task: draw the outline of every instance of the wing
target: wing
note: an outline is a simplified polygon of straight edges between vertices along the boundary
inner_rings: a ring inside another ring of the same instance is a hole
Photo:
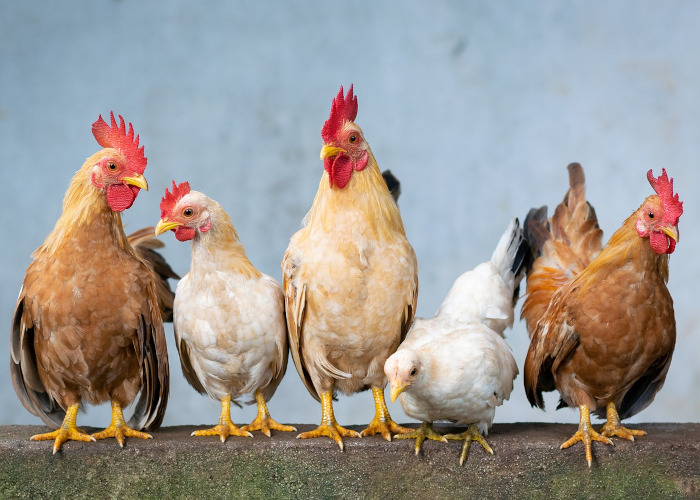
[[[39,377],[34,348],[34,324],[29,312],[24,306],[24,286],[20,293],[13,317],[10,335],[10,371],[14,388],[24,407],[33,414],[41,418],[46,425],[55,429],[61,425],[65,416],[65,412],[53,398],[49,396]]]
[[[285,320],[283,320],[284,333],[277,345],[277,354],[272,367],[273,373],[273,378],[264,391],[266,400],[269,400],[275,392],[286,372],[287,367],[289,350],[288,345],[288,338],[289,334],[287,324]],[[279,298],[279,307],[278,312],[280,316],[284,316],[285,304],[285,298],[281,287],[278,282],[269,276],[265,275],[263,279],[269,280],[275,286],[275,292]]]
[[[626,393],[617,409],[621,419],[626,419],[636,414],[644,409],[653,401],[654,397],[663,385],[671,362],[672,353],[668,353],[667,355],[660,358],[654,363],[649,368],[634,384]]]
[[[176,339],[176,345],[181,363],[182,373],[189,384],[200,394],[205,394],[206,390],[199,379],[191,363],[191,355],[187,343],[183,341],[177,329],[177,325],[173,323],[175,339]]]
[[[544,409],[544,403],[541,393],[555,390],[554,374],[558,368],[574,351],[579,342],[579,336],[565,313],[565,309],[561,306],[571,287],[567,286],[558,290],[552,299],[552,303],[538,323],[531,340],[524,364],[524,381],[526,394],[531,405]]]
[[[585,177],[582,167],[575,162],[568,166],[570,186],[562,202],[557,207],[551,218],[547,220],[547,208],[532,209],[527,215],[524,226],[525,237],[533,253],[534,262],[531,269],[527,274],[527,294],[520,317],[525,319],[531,338],[537,327],[538,320],[545,314],[554,292],[586,268],[601,251],[602,231],[599,227],[595,211],[585,198]]]
[[[138,256],[149,265],[154,272],[156,287],[156,294],[164,322],[173,322],[173,304],[175,295],[169,285],[168,279],[180,279],[161,254],[154,250],[161,248],[165,245],[155,236],[153,227],[147,227],[133,233],[128,236],[129,241],[135,250]]]
[[[285,254],[282,262],[283,282],[285,301],[285,312],[288,332],[289,346],[293,362],[302,381],[309,392],[320,403],[320,398],[314,387],[310,376],[304,364],[302,357],[302,351],[301,338],[306,307],[306,286],[297,282],[297,265],[288,250]]]
[[[137,345],[135,346],[141,369],[141,385],[140,395],[133,414],[128,424],[131,428],[138,429],[153,430],[158,428],[162,423],[167,405],[169,390],[169,368],[166,342],[161,313],[152,279],[146,281],[143,299],[139,326],[137,330]],[[144,272],[152,273],[150,268],[145,268]]]
[[[404,315],[401,326],[401,331],[400,342],[404,341],[414,321],[418,294],[418,277],[416,272],[414,276],[412,292],[409,297],[405,307]]]

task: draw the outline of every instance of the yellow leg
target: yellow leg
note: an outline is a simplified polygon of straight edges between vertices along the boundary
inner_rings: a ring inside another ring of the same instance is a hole
[[[413,430],[407,433],[399,434],[395,435],[396,439],[416,439],[415,446],[415,455],[419,454],[422,444],[426,438],[429,439],[443,442],[447,442],[446,438],[433,430],[432,422],[424,422],[417,430]]]
[[[384,397],[384,388],[372,387],[375,407],[375,416],[366,429],[361,432],[362,437],[368,436],[380,433],[385,440],[391,441],[391,433],[398,434],[405,434],[413,431],[413,429],[405,428],[397,424],[391,419]]]
[[[450,434],[444,435],[445,439],[454,440],[464,440],[464,441],[460,456],[460,466],[462,466],[465,460],[472,441],[476,441],[480,443],[488,453],[493,454],[493,450],[485,439],[480,433],[476,424],[471,424],[465,432],[457,434]]]
[[[257,404],[257,415],[251,424],[241,427],[241,431],[254,431],[259,430],[268,437],[272,436],[270,430],[285,431],[296,431],[296,428],[292,426],[279,424],[274,420],[271,417],[264,398],[260,390],[255,392],[255,397]]]
[[[208,429],[199,430],[192,432],[191,436],[219,436],[223,444],[228,436],[233,436],[252,437],[251,433],[235,426],[230,417],[230,412],[231,396],[228,395],[220,400],[221,404],[221,412],[219,422],[216,426]]]
[[[74,404],[69,407],[67,411],[62,424],[60,428],[52,432],[34,435],[29,439],[34,441],[49,440],[55,439],[53,450],[54,455],[59,450],[62,444],[68,440],[73,440],[86,442],[95,441],[95,438],[84,432],[76,427],[76,421],[79,404]]]
[[[629,429],[622,426],[619,415],[613,402],[611,402],[606,405],[606,413],[607,417],[606,422],[601,429],[601,435],[608,437],[616,436],[630,441],[634,441],[634,436],[641,436],[646,435],[646,432],[642,430]]]
[[[344,428],[337,423],[334,417],[332,405],[332,390],[321,393],[322,415],[321,424],[314,430],[302,433],[297,436],[297,439],[305,439],[323,436],[327,436],[334,440],[342,451],[344,447],[342,437],[361,437],[361,435],[355,431]]]
[[[123,412],[121,407],[117,402],[113,401],[111,402],[112,412],[111,423],[105,430],[91,435],[95,439],[102,439],[114,437],[117,441],[120,447],[124,447],[124,437],[131,437],[143,439],[152,439],[151,435],[147,433],[137,431],[132,429],[127,426],[123,416]]]
[[[609,438],[594,431],[590,421],[590,413],[588,407],[584,405],[579,406],[580,414],[579,430],[568,440],[563,443],[560,449],[565,449],[580,441],[582,441],[584,445],[586,458],[589,468],[592,464],[592,452],[591,447],[592,441],[598,441],[606,444],[613,445],[613,443]]]

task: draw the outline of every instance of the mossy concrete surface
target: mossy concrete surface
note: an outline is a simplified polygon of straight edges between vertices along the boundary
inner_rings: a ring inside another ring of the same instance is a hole
[[[256,432],[253,438],[230,437],[223,445],[216,437],[190,437],[192,430],[202,427],[171,427],[152,432],[154,440],[127,439],[126,447],[121,450],[113,439],[93,443],[67,442],[54,457],[51,442],[29,442],[29,436],[47,430],[36,426],[0,427],[0,498],[171,498],[371,498],[540,498],[549,499],[596,498],[615,499],[700,498],[700,424],[639,424],[649,434],[631,442],[614,438],[615,446],[593,443],[594,466],[588,468],[581,443],[562,451],[558,446],[576,431],[576,425],[520,423],[495,425],[487,437],[495,452],[491,456],[477,443],[473,443],[463,467],[457,462],[462,443],[425,441],[420,456],[413,455],[414,440],[385,441],[377,436],[359,439],[346,438],[343,452],[328,438],[296,440],[296,433],[275,432],[270,439]],[[297,424],[298,431],[309,430],[314,426]],[[449,429],[435,426],[440,432]]]

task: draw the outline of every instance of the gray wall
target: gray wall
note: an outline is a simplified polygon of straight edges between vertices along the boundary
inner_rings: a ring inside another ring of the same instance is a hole
[[[559,203],[567,186],[566,164],[579,160],[586,170],[590,198],[608,237],[651,191],[645,172],[667,167],[685,204],[680,243],[671,260],[670,290],[676,302],[678,345],[664,390],[635,421],[696,421],[700,413],[699,312],[697,305],[698,195],[700,8],[696,2],[439,1],[435,2],[158,2],[121,1],[3,2],[0,7],[0,167],[2,171],[4,232],[0,249],[0,319],[8,327],[29,256],[55,224],[70,177],[98,149],[89,128],[98,115],[114,110],[133,122],[150,160],[146,175],[151,187],[124,216],[128,231],[158,222],[160,197],[171,179],[186,181],[221,202],[231,215],[254,265],[280,280],[280,259],[313,199],[322,171],[320,130],[339,86],[354,83],[359,102],[358,120],[382,169],[390,168],[404,183],[400,205],[407,233],[418,255],[420,277],[419,316],[432,315],[457,275],[487,258],[512,215],[523,217],[531,206]],[[173,384],[165,424],[216,423],[219,404],[197,394],[184,381],[168,327]],[[318,422],[321,407],[308,395],[292,366],[270,406],[273,416],[283,422]],[[554,411],[556,396],[551,394],[547,413],[528,407],[519,375],[511,400],[497,411],[496,421],[578,421],[575,410]],[[6,369],[0,371],[0,424],[41,422],[20,407]],[[369,393],[339,399],[335,413],[342,424],[366,424],[374,411]],[[179,273],[188,271],[190,248],[167,234],[165,254]],[[519,322],[507,335],[521,369],[527,346],[525,327]],[[106,426],[108,404],[78,418],[82,425]],[[254,407],[234,411],[234,421],[245,424],[254,417]],[[407,421],[398,404],[389,406],[397,420]],[[0,359],[8,359],[8,342],[0,342]]]

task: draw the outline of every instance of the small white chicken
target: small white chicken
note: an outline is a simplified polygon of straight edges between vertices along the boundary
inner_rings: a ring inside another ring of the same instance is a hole
[[[223,443],[228,436],[253,436],[249,431],[259,430],[270,438],[270,430],[295,431],[295,427],[279,424],[272,419],[266,405],[278,386],[286,370],[288,351],[283,292],[278,282],[257,270],[248,259],[229,216],[217,202],[196,191],[191,191],[187,182],[176,185],[173,180],[172,194],[167,191],[161,202],[161,219],[156,228],[156,235],[171,229],[179,241],[192,240],[191,271],[178,283],[174,304],[174,332],[184,376],[193,388],[222,402],[219,424],[212,428],[192,432],[197,436],[218,435]],[[230,403],[247,394],[254,394],[258,407],[257,415],[252,424],[237,428],[230,419]]]
[[[423,422],[419,429],[410,433],[394,436],[398,439],[416,438],[415,453],[419,453],[423,441],[427,438],[444,442],[448,439],[464,440],[460,458],[460,466],[465,461],[472,440],[478,441],[490,453],[494,453],[484,437],[492,423],[496,408],[509,398],[518,369],[510,349],[503,337],[504,330],[513,325],[514,315],[513,309],[519,294],[519,283],[525,275],[529,254],[518,219],[514,218],[501,238],[490,260],[463,274],[457,279],[433,318],[417,318],[407,338],[385,364],[385,373],[390,383],[392,402],[399,397],[401,405],[406,414]],[[432,428],[434,421],[448,421],[470,426],[464,433],[441,436]]]

